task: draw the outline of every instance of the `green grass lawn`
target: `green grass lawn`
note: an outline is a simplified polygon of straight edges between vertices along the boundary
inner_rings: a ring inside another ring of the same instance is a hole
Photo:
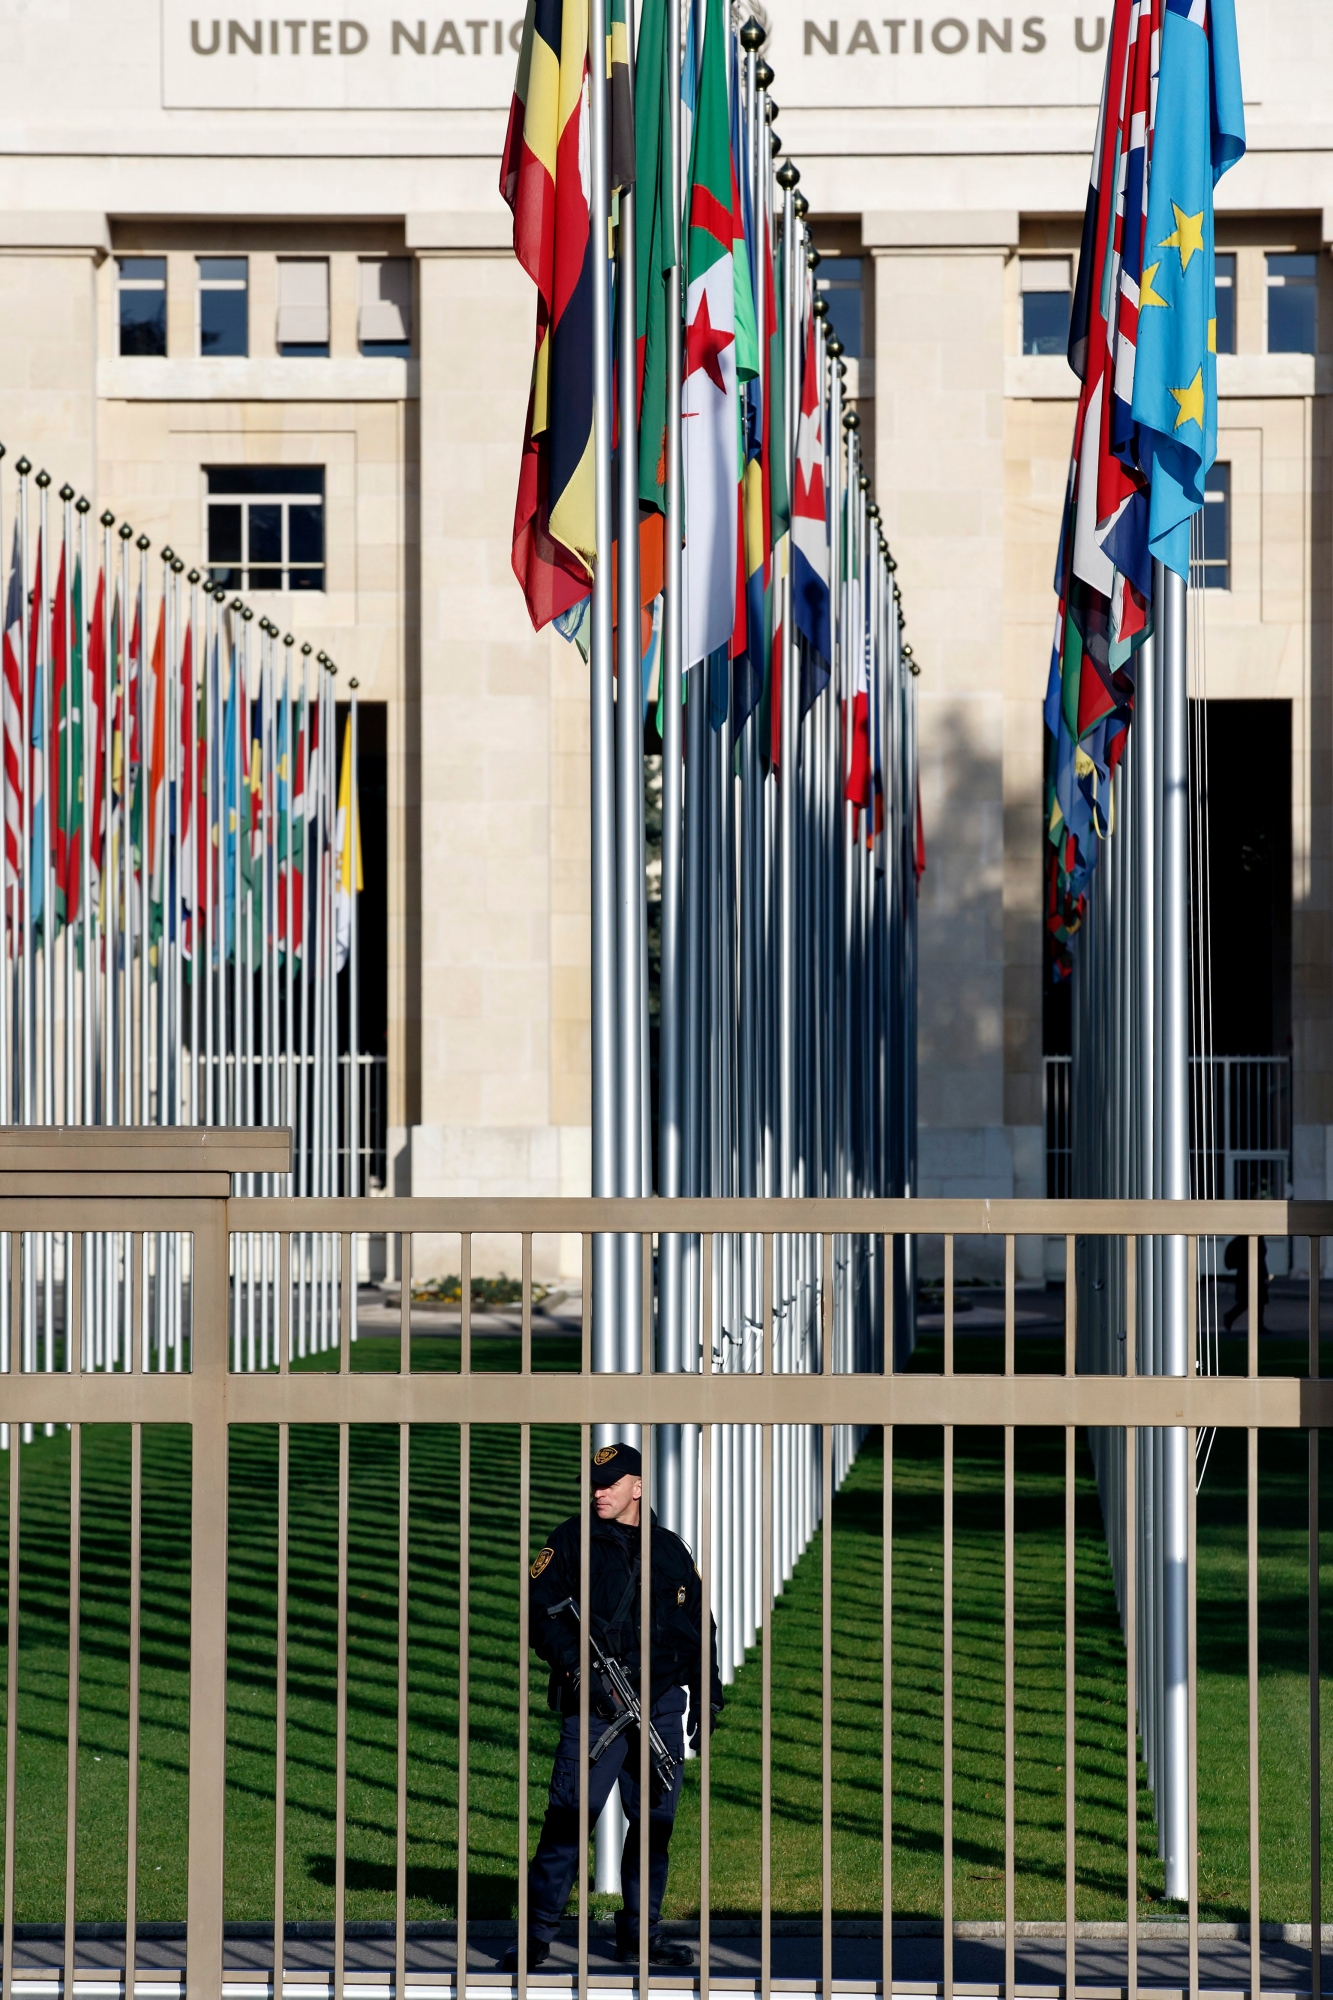
[[[962,1918],[1003,1914],[1002,1434],[959,1430],[955,1443],[955,1913]],[[411,1451],[409,1916],[448,1917],[455,1909],[458,1592],[458,1430],[416,1426]],[[392,1918],[395,1867],[398,1431],[369,1425],[352,1429],[347,1915]],[[941,1433],[900,1428],[894,1436],[894,1906],[897,1916],[937,1915],[941,1906]],[[101,1425],[84,1430],[78,1918],[113,1920],[124,1914],[130,1433]],[[23,1448],[16,1919],[51,1922],[63,1915],[68,1641],[68,1433]],[[292,1431],[287,1866],[288,1919],[333,1914],[337,1430],[312,1425]],[[1017,1844],[1019,1917],[1063,1916],[1063,1441],[1059,1432],[1019,1432],[1016,1513]],[[515,1873],[518,1540],[514,1427],[478,1427],[473,1436],[469,1909],[479,1919],[513,1914]],[[143,1921],[184,1917],[188,1699],[189,1434],[162,1426],[144,1431],[144,1597],[139,1913]],[[277,1429],[234,1429],[231,1462],[227,1915],[272,1916]],[[1308,1919],[1305,1442],[1297,1434],[1261,1439],[1261,1688],[1263,1917]],[[1199,1502],[1200,1882],[1205,1916],[1247,1914],[1244,1437],[1220,1436]],[[834,1507],[834,1897],[839,1913],[878,1913],[880,1884],[882,1439],[872,1432]],[[1091,1465],[1080,1438],[1077,1499],[1079,1916],[1124,1916],[1124,1660]],[[802,1559],[774,1617],[774,1909],[817,1911],[820,1873],[819,1613],[824,1537]],[[713,1747],[712,1905],[717,1914],[758,1909],[760,1746],[758,1652],[739,1674]],[[579,1500],[578,1433],[555,1425],[533,1430],[532,1548]],[[699,1888],[697,1764],[688,1768],[667,1913],[696,1910]],[[556,1727],[533,1663],[529,1842],[536,1840]],[[1142,1909],[1161,1894],[1151,1802],[1141,1775],[1138,1809]],[[415,1366],[457,1366],[457,1339],[414,1340]],[[513,1366],[514,1342],[478,1340],[476,1366]],[[577,1341],[539,1341],[542,1365],[577,1366]],[[361,1342],[356,1367],[394,1365],[392,1343]],[[959,1342],[959,1368],[993,1365],[989,1347]],[[936,1365],[926,1342],[913,1366]]]

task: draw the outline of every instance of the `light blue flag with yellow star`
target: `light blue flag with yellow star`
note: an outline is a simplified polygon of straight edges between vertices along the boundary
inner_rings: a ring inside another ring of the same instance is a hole
[[[1133,415],[1139,430],[1139,462],[1151,481],[1149,538],[1153,556],[1188,578],[1190,519],[1203,505],[1205,476],[1215,457],[1217,422],[1213,189],[1218,179],[1245,151],[1244,119],[1233,0],[1165,0],[1134,371]]]

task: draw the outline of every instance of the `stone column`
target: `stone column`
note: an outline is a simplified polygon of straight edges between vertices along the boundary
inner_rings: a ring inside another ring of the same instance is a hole
[[[862,241],[875,260],[876,489],[898,565],[911,643],[920,666],[920,762],[928,863],[920,911],[920,1193],[1007,1196],[1014,1191],[1013,1149],[1006,1121],[1004,1077],[1004,685],[1002,647],[1004,564],[1004,271],[1018,238],[1017,215],[1007,212],[866,213]]]

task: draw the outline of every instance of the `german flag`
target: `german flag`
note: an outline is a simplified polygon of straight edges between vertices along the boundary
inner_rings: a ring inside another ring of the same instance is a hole
[[[588,158],[588,0],[529,0],[500,177],[500,192],[512,211],[514,253],[538,289],[535,356],[513,531],[512,563],[537,630],[587,595],[595,555],[593,400],[592,270],[589,189],[580,163]]]

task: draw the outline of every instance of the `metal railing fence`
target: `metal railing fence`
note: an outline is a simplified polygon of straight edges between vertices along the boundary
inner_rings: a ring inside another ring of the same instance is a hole
[[[1291,1059],[1287,1056],[1192,1056],[1191,1061],[1191,1182],[1198,1199],[1217,1195],[1226,1200],[1286,1199],[1292,1187]],[[1047,1195],[1055,1200],[1068,1197],[1072,1190],[1073,1141],[1070,1056],[1048,1054],[1042,1058]]]
[[[1075,1799],[1081,1758],[1076,1739],[1074,1459],[1077,1431],[1121,1429],[1132,1467],[1142,1430],[1244,1430],[1248,1439],[1247,1557],[1249,1954],[1243,1986],[1261,2000],[1258,1758],[1258,1435],[1267,1430],[1310,1432],[1310,1991],[1320,1995],[1318,1427],[1333,1422],[1333,1382],[1319,1379],[1319,1237],[1333,1233],[1333,1204],[1030,1201],[240,1200],[206,1190],[118,1195],[111,1177],[86,1176],[96,1191],[0,1189],[0,1243],[16,1305],[24,1248],[40,1236],[70,1245],[65,1279],[70,1325],[87,1326],[99,1272],[95,1244],[119,1244],[114,1267],[134,1316],[151,1281],[147,1245],[176,1245],[188,1276],[188,1336],[175,1371],[149,1368],[131,1341],[112,1370],[94,1368],[86,1343],[63,1348],[54,1371],[5,1355],[0,1369],[0,1419],[14,1426],[69,1426],[70,1635],[64,1915],[60,1936],[65,1994],[75,1991],[79,1857],[81,1504],[83,1426],[130,1425],[132,1472],[126,1961],[133,1968],[138,1940],[144,1426],[187,1425],[190,1431],[187,1992],[192,2000],[224,1992],[224,1826],[228,1785],[228,1437],[235,1426],[278,1426],[277,1648],[271,1669],[277,1744],[274,1787],[272,1991],[290,1968],[286,1892],[290,1471],[293,1427],[336,1426],[336,1739],[331,1994],[348,1993],[350,1447],[358,1425],[396,1429],[398,1450],[395,1846],[392,1962],[385,1964],[396,1996],[412,1987],[408,1961],[408,1802],[416,1776],[408,1700],[413,1435],[423,1426],[455,1427],[458,1441],[457,1924],[452,1994],[485,1978],[468,1965],[473,1434],[483,1425],[516,1425],[517,1852],[527,1854],[532,1835],[527,1577],[532,1547],[533,1439],[547,1425],[575,1427],[585,1464],[595,1426],[640,1426],[650,1502],[657,1444],[666,1435],[698,1451],[697,1537],[705,1603],[716,1600],[714,1527],[724,1440],[745,1431],[756,1440],[758,1506],[752,1523],[760,1615],[758,1976],[743,1985],[768,2000],[774,1978],[774,1622],[782,1462],[795,1429],[818,1436],[818,1516],[830,1520],[838,1427],[883,1426],[881,1912],[892,1912],[900,1827],[894,1821],[893,1476],[895,1426],[940,1426],[943,1435],[942,1810],[943,2000],[955,1992],[955,1435],[961,1425],[1003,1434],[1003,1514],[993,1524],[1003,1572],[1004,1970],[1001,1991],[1018,1994],[1015,1848],[1015,1430],[1053,1425],[1064,1433],[1064,1993],[1105,1983],[1105,1969],[1079,1982]],[[1080,1373],[1076,1287],[1065,1290],[1062,1352],[1052,1373],[1017,1366],[1016,1239],[1066,1238],[1068,1270],[1078,1237],[1123,1240],[1131,1323],[1136,1247],[1145,1238],[1311,1238],[1308,1373],[1261,1374],[1258,1329],[1246,1336],[1245,1374],[1165,1378],[1137,1374],[1132,1339],[1120,1375]],[[840,1238],[863,1244],[879,1278],[880,1353],[892,1356],[897,1244],[938,1235],[945,1245],[940,1372],[788,1372],[775,1319],[775,1264],[793,1240],[810,1245],[821,1354],[836,1364]],[[409,1272],[413,1237],[457,1236],[460,1258],[456,1356],[419,1350],[410,1281],[398,1300],[398,1352],[353,1373],[355,1237],[397,1232]],[[25,1452],[9,1450],[2,1991],[15,1992],[16,1824],[31,1771],[19,1760]],[[636,1376],[592,1373],[593,1241],[598,1234],[639,1237],[644,1258],[644,1371]],[[954,1242],[961,1235],[999,1237],[1004,1247],[1002,1372],[961,1373],[955,1343]],[[694,1372],[659,1373],[652,1364],[652,1242],[664,1232],[697,1239],[703,1336]],[[1135,1478],[1121,1479],[1125,1568],[1125,1980],[1139,1992]],[[533,1237],[581,1239],[582,1308],[565,1372],[534,1366]],[[822,1564],[819,1647],[820,1990],[834,1991],[832,1563]],[[721,1372],[713,1361],[714,1262],[737,1236],[753,1239],[760,1271],[759,1323],[744,1372]],[[514,1366],[486,1360],[471,1285],[473,1239],[516,1236],[521,1244],[521,1295],[511,1324]],[[1188,1993],[1200,1992],[1195,1500],[1190,1486],[1188,1720],[1190,1730],[1190,1890],[1186,1924]],[[262,1241],[279,1336],[266,1371],[237,1372],[234,1319],[245,1270],[239,1244]],[[313,1242],[329,1245],[320,1280],[336,1303],[336,1367],[302,1365],[294,1279]],[[699,1973],[701,2000],[721,1981],[711,1964],[711,1753],[707,1728],[699,1735]],[[586,1789],[580,1809],[577,1959],[579,1993],[599,1982],[591,1971]],[[519,1953],[518,1992],[526,1991],[527,1875],[513,1882]],[[581,1637],[580,1728],[589,1741],[586,1627]],[[892,1991],[894,1933],[882,1924],[882,1991]],[[651,1596],[651,1540],[642,1530],[642,1591]],[[638,1990],[647,1993],[647,1928],[641,1933]],[[587,1597],[589,1537],[585,1510],[580,1572]],[[641,1870],[648,1876],[647,1816],[642,1821]]]

